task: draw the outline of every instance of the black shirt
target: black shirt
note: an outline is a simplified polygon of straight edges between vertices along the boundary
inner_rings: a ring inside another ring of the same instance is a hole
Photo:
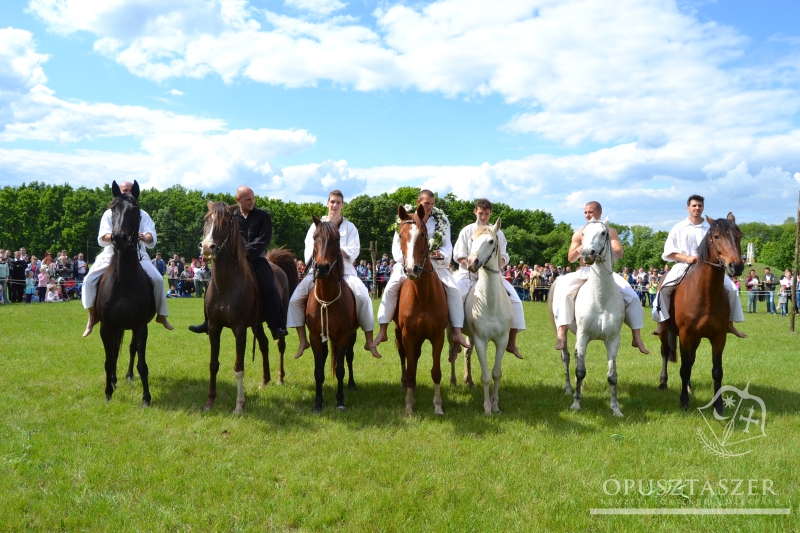
[[[267,211],[254,207],[245,219],[238,207],[234,214],[237,218],[241,235],[244,240],[246,246],[248,257],[251,261],[255,261],[259,257],[263,256],[271,242],[272,234],[272,227],[271,216]]]

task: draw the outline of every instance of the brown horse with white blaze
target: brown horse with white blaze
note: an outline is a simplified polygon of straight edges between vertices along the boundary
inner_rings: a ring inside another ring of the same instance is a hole
[[[670,305],[670,318],[665,322],[660,334],[662,359],[662,368],[659,389],[664,390],[667,385],[667,361],[676,361],[676,334],[680,343],[681,362],[680,373],[682,384],[680,398],[681,406],[687,410],[689,406],[689,391],[692,368],[696,357],[696,351],[702,338],[708,338],[712,347],[712,374],[715,395],[720,389],[723,376],[722,357],[727,337],[730,305],[724,286],[725,275],[739,276],[744,268],[740,244],[742,234],[735,222],[735,216],[730,212],[726,219],[713,220],[706,217],[711,227],[698,247],[698,261],[689,268],[681,282],[675,287]],[[723,412],[722,398],[717,398],[714,407],[719,414]]]
[[[358,325],[355,298],[344,278],[344,258],[340,246],[339,225],[312,217],[315,226],[313,260],[313,276],[314,282],[312,293],[306,302],[306,325],[309,331],[309,338],[315,361],[315,377],[316,387],[315,412],[321,412],[323,404],[322,388],[325,380],[325,363],[328,356],[328,341],[332,347],[331,367],[337,379],[337,409],[345,410],[343,387],[345,368],[345,357],[350,368],[351,389],[355,388],[352,373],[353,347],[356,341]]]
[[[399,225],[398,233],[404,258],[403,264],[395,268],[403,268],[407,276],[400,289],[394,318],[396,342],[401,364],[401,380],[407,390],[406,401],[406,414],[413,414],[414,396],[416,385],[417,367],[423,341],[428,340],[432,346],[433,363],[431,374],[434,384],[434,412],[439,415],[443,415],[440,387],[441,377],[441,353],[444,345],[448,316],[447,300],[443,284],[436,273],[429,258],[430,253],[426,224],[422,221],[425,214],[423,206],[419,205],[415,213],[408,213],[402,205],[398,208]]]

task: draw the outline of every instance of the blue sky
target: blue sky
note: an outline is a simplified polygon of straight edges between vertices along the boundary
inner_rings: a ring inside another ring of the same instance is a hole
[[[0,19],[0,187],[34,180],[92,186],[114,179],[136,179],[145,186],[166,187],[177,184],[208,191],[233,191],[240,183],[252,184],[259,194],[295,200],[320,200],[330,188],[341,188],[348,195],[380,193],[401,185],[418,185],[468,198],[485,197],[517,206],[550,210],[558,220],[578,224],[584,202],[599,199],[612,221],[665,229],[684,216],[685,197],[694,193],[705,194],[708,214],[777,223],[794,214],[800,182],[800,31],[791,27],[800,17],[800,2],[623,0],[612,5],[599,0],[383,2],[332,0],[117,0],[101,3],[78,0],[10,0]]]

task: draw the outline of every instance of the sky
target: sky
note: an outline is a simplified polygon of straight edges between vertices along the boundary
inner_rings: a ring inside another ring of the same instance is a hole
[[[241,184],[251,185],[257,194],[292,201],[324,201],[330,189],[341,189],[346,197],[387,192],[401,186],[418,186],[468,199],[483,197],[519,208],[545,209],[557,220],[579,226],[586,201],[599,200],[611,222],[667,229],[686,216],[685,199],[693,193],[706,197],[706,214],[718,219],[732,210],[738,221],[781,222],[797,213],[800,167],[800,2],[735,0],[502,0],[377,1],[367,0],[4,0],[0,18],[0,187],[34,181],[96,187],[115,179],[161,189],[177,184],[209,192],[233,192]]]

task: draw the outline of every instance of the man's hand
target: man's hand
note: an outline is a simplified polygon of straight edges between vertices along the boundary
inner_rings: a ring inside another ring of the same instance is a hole
[[[431,257],[434,259],[438,260],[442,260],[444,257],[438,249],[433,253],[432,252]]]
[[[694,256],[685,256],[685,262],[688,264],[694,264],[698,262],[698,257]]]
[[[151,233],[144,234],[140,232],[139,233],[139,240],[140,240],[148,244],[149,244],[153,242],[153,238]]]

